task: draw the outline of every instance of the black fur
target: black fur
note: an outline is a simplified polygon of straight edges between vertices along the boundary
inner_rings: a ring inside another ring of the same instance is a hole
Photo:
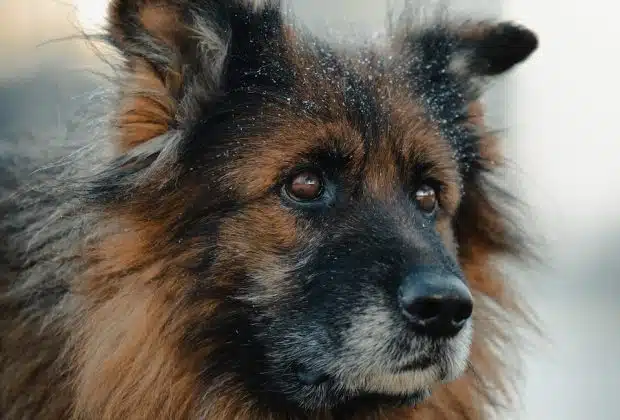
[[[165,296],[173,322],[190,312],[195,316],[183,326],[183,341],[176,344],[183,360],[193,360],[205,347],[211,351],[192,375],[210,395],[243,394],[240,405],[250,401],[253,416],[283,418],[344,417],[355,411],[373,415],[396,406],[418,403],[429,395],[431,383],[415,384],[413,374],[399,382],[392,378],[404,364],[417,371],[438,366],[432,383],[450,379],[464,369],[471,325],[455,340],[434,340],[414,334],[401,316],[396,290],[414,267],[431,266],[466,280],[459,260],[467,250],[469,238],[481,236],[492,251],[513,241],[471,223],[485,216],[479,206],[487,204],[483,190],[480,133],[469,121],[467,106],[478,97],[473,87],[478,77],[501,73],[527,57],[537,44],[530,32],[505,24],[475,42],[442,23],[406,36],[392,65],[366,51],[358,56],[317,44],[299,45],[287,41],[280,9],[272,4],[254,10],[242,1],[170,1],[184,26],[193,30],[192,37],[182,37],[172,45],[150,33],[139,18],[142,1],[115,1],[110,26],[111,42],[123,53],[126,73],[135,70],[136,60],[146,61],[166,87],[175,106],[168,132],[117,156],[102,155],[98,164],[75,173],[58,167],[32,174],[43,162],[30,162],[22,168],[10,159],[1,159],[0,236],[0,309],[8,315],[0,323],[5,331],[22,326],[27,333],[31,352],[38,349],[33,343],[43,334],[43,345],[61,349],[40,367],[63,390],[56,414],[69,414],[75,390],[65,390],[65,353],[72,350],[70,337],[80,330],[91,297],[76,291],[74,282],[93,275],[87,265],[101,262],[86,252],[126,228],[114,216],[128,214],[136,225],[165,226],[150,242],[147,256],[126,266],[113,266],[98,279],[109,281],[112,294],[160,261],[165,264],[147,284],[155,289],[173,278],[182,298]],[[308,137],[289,140],[309,143],[292,167],[277,169],[270,186],[248,196],[234,171],[251,154],[274,152],[274,146],[262,148],[290,124],[343,123],[362,138],[364,155],[359,163],[342,144],[353,139],[321,139],[334,147],[315,146]],[[390,132],[394,109],[380,87],[390,77],[425,113],[409,117],[429,131],[439,127],[436,143],[424,146],[438,153],[404,158],[396,148],[397,135]],[[447,141],[459,166],[452,178],[463,181],[464,197],[451,222],[438,229],[441,214],[425,215],[414,202],[416,188],[426,182],[443,195],[444,180],[426,179]],[[45,392],[34,393],[42,380],[10,388],[12,366],[23,367],[37,358],[21,359],[19,354],[0,348],[0,377],[10,385],[0,388],[0,410],[10,411],[9,418],[37,412],[38,407],[53,407],[53,397]],[[319,171],[325,178],[325,195],[311,203],[297,203],[284,193],[286,182],[300,167]],[[296,233],[294,246],[270,242],[281,227],[266,226],[270,217],[295,221],[286,228]],[[397,173],[388,179],[371,173],[382,150],[396,161]],[[295,54],[311,56],[314,74],[298,67]],[[232,229],[255,208],[263,209],[239,230]],[[179,91],[169,85],[169,79],[176,71],[182,75]],[[385,197],[363,183],[374,175]],[[455,71],[454,60],[462,58],[466,66]],[[114,130],[104,135],[115,140]],[[466,249],[457,254],[457,243]],[[504,44],[516,46],[508,52]]]

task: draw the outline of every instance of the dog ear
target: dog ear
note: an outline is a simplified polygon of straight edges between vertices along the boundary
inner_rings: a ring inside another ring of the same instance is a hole
[[[117,152],[116,158],[91,180],[87,193],[89,198],[101,203],[117,202],[135,198],[138,190],[157,196],[159,190],[174,182],[180,169],[177,163],[183,143],[193,130],[196,121],[221,118],[240,97],[258,101],[257,97],[272,87],[280,91],[290,82],[291,72],[284,61],[287,56],[284,50],[291,41],[277,0],[254,1],[250,0],[111,0],[108,11],[107,38],[123,57],[118,103],[113,112],[113,139]]]
[[[497,24],[481,24],[469,27],[465,26],[457,33],[458,38],[456,52],[452,59],[455,69],[454,60],[462,59],[461,70],[469,73],[471,77],[482,76],[494,76],[502,74],[528,58],[538,47],[538,38],[532,31],[524,27],[508,22],[502,22]]]
[[[279,5],[271,1],[256,6],[249,0],[112,0],[108,10],[108,37],[125,59],[125,68],[116,122],[119,135],[117,145],[120,152],[125,152],[174,128],[182,128],[187,121],[196,118],[198,111],[206,108],[205,104],[246,82],[243,76],[250,74],[264,64],[278,59],[285,35]]]
[[[459,24],[455,25],[442,22],[419,30],[401,29],[395,38],[397,47],[405,58],[407,77],[416,85],[432,84],[441,88],[457,89],[466,95],[466,99],[475,100],[480,93],[480,89],[488,78],[505,73],[516,65],[525,61],[538,47],[538,38],[531,30],[510,22],[491,23],[487,22]]]
[[[502,74],[528,58],[538,48],[538,40],[535,34],[528,29],[508,22],[495,23],[483,22],[454,23],[448,20],[437,20],[428,25],[415,28],[407,20],[403,19],[404,24],[395,31],[393,41],[395,71],[405,82],[414,99],[420,103],[450,143],[465,174],[479,158],[479,138],[478,127],[472,123],[471,107],[480,99],[482,90],[489,78]]]

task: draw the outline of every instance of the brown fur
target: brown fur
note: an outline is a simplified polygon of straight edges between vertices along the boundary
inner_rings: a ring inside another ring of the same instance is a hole
[[[123,98],[117,119],[117,126],[121,134],[118,139],[118,152],[125,152],[138,145],[168,131],[176,111],[176,96],[180,88],[182,73],[180,68],[167,67],[163,81],[153,67],[143,59],[134,56],[127,63],[129,77],[125,80]],[[143,4],[139,23],[155,38],[162,41],[169,48],[175,48],[175,43],[182,36],[187,36],[175,10],[161,1],[144,1]],[[113,26],[110,31],[112,37],[120,44],[126,44],[126,40],[120,29]],[[110,22],[118,22],[120,18],[114,14],[114,9],[111,7]]]
[[[20,308],[0,302],[7,314],[3,326],[0,365],[0,408],[4,408],[3,418],[133,419],[285,419],[286,413],[268,412],[257,406],[233,377],[214,384],[201,377],[201,365],[220,344],[207,341],[192,349],[183,345],[193,326],[221,312],[222,304],[217,298],[197,296],[191,285],[201,281],[191,269],[200,255],[192,249],[218,249],[209,274],[222,287],[235,287],[235,271],[241,264],[263,274],[263,281],[253,293],[264,305],[296,287],[285,279],[289,264],[278,256],[308,237],[308,233],[274,198],[261,195],[287,168],[294,165],[304,153],[325,141],[325,147],[343,149],[361,172],[364,158],[363,141],[358,130],[344,119],[343,96],[312,67],[314,62],[293,31],[288,31],[287,53],[300,74],[297,94],[310,101],[333,103],[324,108],[325,119],[307,118],[281,108],[265,111],[271,128],[264,138],[244,138],[251,146],[234,151],[221,171],[222,189],[235,187],[238,200],[256,200],[245,212],[224,218],[216,243],[204,244],[197,238],[171,245],[171,233],[184,213],[195,204],[203,181],[197,176],[180,185],[174,193],[157,189],[157,183],[143,185],[128,203],[102,207],[94,231],[99,232],[75,252],[86,266],[67,281],[71,294],[62,312],[41,329],[42,315],[27,316]],[[393,161],[400,156],[413,167],[420,157],[436,163],[432,175],[446,183],[440,195],[443,205],[438,227],[448,247],[458,247],[459,259],[475,297],[474,333],[469,370],[457,381],[438,386],[430,398],[415,408],[363,408],[349,414],[352,419],[394,420],[398,419],[431,420],[485,419],[487,409],[510,403],[513,377],[503,355],[492,352],[495,343],[509,345],[514,332],[500,318],[515,319],[521,316],[520,305],[495,266],[494,257],[519,254],[521,245],[513,239],[504,218],[475,178],[464,186],[467,196],[460,198],[461,179],[449,145],[438,134],[437,128],[424,114],[423,107],[392,86],[393,78],[377,81],[378,90],[388,97],[392,109],[389,134],[379,140],[394,145],[379,148],[369,156],[373,163],[365,174],[367,188],[375,198],[388,202],[393,195],[392,185],[403,176]],[[178,121],[183,70],[179,61],[162,75],[144,60],[130,55],[116,118],[118,155],[169,131]],[[172,50],[186,33],[173,2],[141,1],[140,23]],[[490,169],[503,162],[496,137],[486,134],[481,138],[480,161]],[[126,44],[125,34],[113,3],[110,10],[111,34],[119,45]],[[469,123],[486,133],[481,103],[472,101]],[[335,414],[315,413],[316,420],[335,420]]]
[[[221,394],[224,383],[211,390],[202,388],[195,373],[201,357],[208,357],[208,347],[193,360],[179,354],[176,344],[182,335],[186,318],[171,319],[170,315],[186,312],[187,320],[206,317],[218,308],[205,302],[192,313],[183,308],[182,291],[170,286],[176,283],[170,278],[188,279],[187,274],[168,272],[163,260],[157,261],[149,247],[166,234],[159,228],[139,227],[133,221],[130,233],[117,235],[100,245],[95,258],[101,262],[91,268],[92,275],[84,285],[84,293],[89,299],[102,304],[90,304],[83,309],[76,346],[77,363],[79,373],[76,388],[76,418],[97,418],[106,419],[191,418],[200,414],[212,419],[252,418],[267,418],[264,412],[253,413],[252,407],[244,403],[245,396],[230,389]],[[351,418],[370,419],[473,419],[484,418],[482,412],[488,398],[494,398],[486,388],[491,387],[494,393],[510,392],[501,359],[488,348],[488,343],[505,335],[490,319],[484,300],[478,300],[475,318],[478,333],[472,344],[471,365],[477,367],[462,378],[437,389],[431,398],[414,410],[397,408],[372,414],[362,412]],[[262,265],[272,273],[278,269],[278,261],[269,259],[277,247],[291,247],[295,242],[295,231],[281,212],[269,207],[258,207],[242,216],[248,220],[265,220],[270,231],[256,231],[250,237],[242,227],[246,221],[232,219],[222,232],[222,271],[237,263],[240,254],[247,265]],[[503,279],[488,259],[502,251],[490,245],[485,233],[468,235],[469,244],[460,259],[472,289],[478,297],[491,299],[506,309],[515,310],[518,305],[503,287]],[[253,186],[253,181],[270,179],[297,154],[294,149],[273,147],[278,140],[271,138],[269,156],[256,149],[252,154],[259,161],[243,156],[238,159],[241,164],[228,172],[231,184],[245,185],[249,197],[266,186],[260,185]],[[502,218],[482,202],[475,208],[477,225],[490,230],[495,235],[502,235]],[[295,127],[295,139],[302,137],[304,133],[338,132],[341,139],[343,128],[324,126],[320,130]],[[378,186],[372,189],[380,193],[389,181],[389,172],[374,177]],[[141,267],[122,282],[115,279],[129,267]],[[204,414],[196,403],[205,401],[208,397],[210,409]],[[262,176],[249,169],[257,167],[270,172]],[[237,255],[229,260],[226,256],[227,247]],[[122,330],[109,330],[108,325],[122,326]],[[283,134],[282,144],[291,144],[290,139]],[[489,140],[489,150],[495,147],[495,141]],[[303,150],[304,142],[297,142],[298,147]],[[273,284],[267,287],[276,295]],[[329,420],[330,416],[326,414],[319,419]],[[242,178],[252,173],[251,179]],[[226,273],[220,280],[226,282]]]

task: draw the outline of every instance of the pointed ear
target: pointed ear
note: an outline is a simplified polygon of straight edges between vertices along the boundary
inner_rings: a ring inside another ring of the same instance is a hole
[[[413,99],[423,105],[429,115],[437,124],[452,146],[464,172],[468,172],[479,156],[480,141],[479,124],[471,114],[471,108],[480,98],[482,89],[489,78],[502,74],[528,58],[538,47],[537,37],[532,31],[509,22],[495,23],[457,23],[447,20],[434,21],[429,25],[414,29],[408,20],[403,27],[398,28],[394,38],[393,45],[398,58],[393,63],[395,70],[406,82]]]
[[[501,75],[520,63],[524,62],[538,47],[538,38],[533,32],[526,28],[509,22],[502,22],[495,24],[486,22],[475,24],[467,24],[455,30],[452,53],[449,57],[448,71],[462,83],[467,94],[474,99],[479,96],[481,89],[490,78]]]
[[[235,87],[234,75],[252,73],[251,67],[273,61],[265,52],[279,42],[273,40],[283,35],[279,3],[271,1],[255,7],[250,0],[112,0],[108,10],[108,37],[126,60],[116,123],[119,134],[117,144],[119,151],[123,152],[167,132],[173,128],[183,127],[186,122],[196,118],[200,107],[205,103]]]
[[[167,0],[112,0],[108,10],[108,34],[113,44],[125,58],[125,68],[115,122],[118,130],[117,146],[120,152],[124,152],[140,144],[163,134],[180,123],[179,106],[183,99],[188,81],[189,72],[203,75],[205,89],[215,90],[218,85],[227,51],[227,45],[230,34],[226,21],[224,9],[216,7],[216,2]],[[194,6],[199,3],[205,6],[212,6],[204,11]]]
[[[466,102],[477,99],[480,89],[488,78],[502,74],[528,58],[538,47],[538,40],[535,34],[527,28],[509,22],[491,23],[487,22],[459,24],[441,21],[421,29],[401,28],[395,39],[397,49],[405,59],[406,77],[425,92],[417,93],[428,93],[428,89],[446,89],[463,94]]]
[[[493,76],[501,74],[527,59],[538,47],[538,38],[531,30],[510,22],[502,22],[497,24],[481,24],[471,27],[465,26],[460,32],[456,59],[461,52],[465,71],[470,72],[472,76]]]

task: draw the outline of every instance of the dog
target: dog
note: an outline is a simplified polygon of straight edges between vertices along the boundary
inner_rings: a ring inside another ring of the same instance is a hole
[[[392,26],[384,42],[347,46],[320,39],[292,22],[277,2],[233,0],[111,0],[106,38],[123,60],[105,135],[94,131],[68,150],[62,164],[41,161],[57,152],[39,149],[28,158],[12,147],[1,160],[0,295],[0,410],[3,419],[454,419],[484,419],[509,400],[516,377],[505,361],[517,348],[512,342],[517,322],[525,317],[517,295],[502,276],[497,258],[525,255],[527,241],[502,208],[511,197],[492,181],[503,164],[498,138],[485,127],[481,95],[487,82],[523,63],[539,46],[533,31],[511,22],[456,20],[446,12],[419,23],[409,8]],[[101,143],[109,146],[106,153],[93,152]]]

